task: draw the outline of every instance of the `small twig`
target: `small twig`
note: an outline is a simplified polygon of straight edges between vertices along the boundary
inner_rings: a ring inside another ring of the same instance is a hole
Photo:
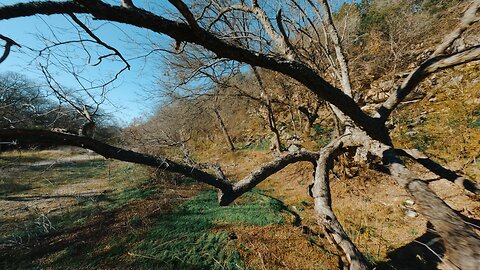
[[[196,20],[194,16],[189,9],[185,3],[180,0],[168,0],[171,4],[175,6],[176,9],[180,12],[192,29],[196,34],[201,34],[200,31],[201,29]]]
[[[91,37],[99,44],[110,50],[114,52],[114,54],[118,56],[125,64],[127,69],[130,70],[130,65],[128,62],[118,50],[104,42],[97,36],[82,22],[72,13],[69,15],[75,23],[76,23]],[[108,55],[99,57],[99,63],[98,61],[97,66],[101,61],[101,59],[110,56],[110,54]]]
[[[422,242],[415,240],[412,241],[416,243],[417,243],[425,247],[432,253],[441,261],[444,263],[446,263],[444,259],[437,253],[426,244]]]

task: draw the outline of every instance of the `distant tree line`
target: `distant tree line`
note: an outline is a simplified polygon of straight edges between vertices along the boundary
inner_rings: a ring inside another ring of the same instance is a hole
[[[0,128],[4,129],[17,128],[40,129],[73,134],[78,134],[79,130],[86,121],[85,117],[74,108],[67,103],[61,101],[50,93],[40,84],[32,80],[21,74],[10,72],[0,74]],[[95,136],[98,140],[112,142],[118,139],[118,135],[121,130],[109,115],[98,111],[94,116],[96,125]],[[78,105],[82,103],[80,99],[75,101]],[[5,145],[9,142],[2,142]]]

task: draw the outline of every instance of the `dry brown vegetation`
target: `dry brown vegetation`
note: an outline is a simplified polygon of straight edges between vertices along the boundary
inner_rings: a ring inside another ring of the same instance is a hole
[[[480,1],[426,1],[361,1],[362,5],[346,4],[333,14],[332,22],[324,17],[307,27],[296,21],[282,21],[281,10],[277,13],[277,29],[272,28],[264,11],[254,0],[251,7],[235,7],[210,11],[217,17],[199,19],[211,21],[209,27],[200,26],[191,12],[200,14],[199,6],[192,5],[191,10],[181,1],[171,0],[186,22],[174,31],[153,28],[176,38],[176,50],[184,50],[184,54],[172,53],[164,62],[173,67],[163,95],[168,98],[153,117],[134,124],[124,130],[124,145],[137,152],[128,151],[82,137],[46,132],[4,130],[2,136],[33,142],[50,143],[54,140],[91,149],[107,157],[149,165],[154,175],[162,176],[162,196],[126,204],[124,210],[110,211],[99,232],[119,233],[118,227],[135,219],[143,226],[140,234],[129,229],[124,233],[136,235],[135,241],[122,237],[120,252],[108,242],[116,239],[110,236],[92,241],[104,248],[92,251],[94,257],[119,252],[113,256],[130,267],[154,267],[286,269],[434,269],[475,269],[478,263],[480,204],[478,193],[480,138],[480,69],[478,55],[459,61],[466,53],[478,50],[479,26],[475,23]],[[83,12],[116,21],[139,19],[140,23],[160,18],[124,3],[118,8],[101,2],[89,3],[72,6]],[[271,39],[256,53],[256,41],[238,41],[236,34],[225,44],[212,29],[231,30],[238,25],[253,33],[257,30],[235,11],[254,14]],[[184,194],[166,171],[180,173],[219,189],[218,202],[229,207],[210,210],[213,193],[203,193],[186,203],[173,207],[179,198],[196,196],[200,189],[193,188]],[[172,258],[163,256],[165,247],[183,241],[161,237],[170,233],[159,225],[183,224],[188,216],[186,225],[207,233],[194,235],[194,248],[177,251]],[[473,26],[450,42],[441,40],[456,28],[462,13],[473,8],[473,15],[466,19]],[[88,228],[49,239],[42,246],[56,246],[50,241],[68,244],[91,234]],[[414,161],[427,160],[441,164],[445,173],[439,177]],[[204,246],[216,250],[221,246],[221,262],[204,250]],[[420,157],[409,158],[399,149],[418,149]],[[307,13],[293,0],[290,10]],[[157,213],[155,206],[165,201],[165,212]],[[107,262],[99,262],[96,267],[116,268]],[[282,23],[297,34],[288,37]],[[231,64],[228,58],[247,63],[243,66]],[[162,217],[169,222],[173,215],[181,221],[163,224]],[[217,54],[213,56],[199,49],[198,44]],[[319,28],[325,31],[324,37],[317,33],[318,40],[312,37]],[[259,205],[266,221],[256,215]],[[82,183],[71,187],[85,189],[87,185]],[[56,252],[46,260],[55,262]],[[98,225],[94,215],[89,224]],[[207,37],[196,37],[199,30]],[[231,18],[222,13],[233,11]],[[123,11],[132,17],[121,17]],[[402,92],[410,93],[404,100]],[[248,193],[255,187],[261,190]],[[318,1],[326,7],[327,1]]]

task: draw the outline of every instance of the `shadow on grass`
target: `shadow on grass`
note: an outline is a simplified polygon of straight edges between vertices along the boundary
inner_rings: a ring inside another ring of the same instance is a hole
[[[435,233],[431,224],[427,222],[427,232],[410,243],[393,251],[389,252],[388,257],[389,261],[377,265],[376,269],[381,270],[409,270],[413,269],[424,270],[436,269],[441,262],[441,258],[445,254],[445,249],[443,245],[443,241],[438,234]]]
[[[57,170],[62,170],[69,169],[67,170],[76,169],[83,170],[87,169],[96,168],[104,169],[106,165],[106,160],[82,160],[80,161],[69,161],[65,162],[61,161],[57,162],[53,161],[51,163],[47,162],[43,164],[38,164],[22,166],[22,168],[28,169],[34,171],[45,170],[45,168],[49,168]]]
[[[23,192],[31,189],[31,184],[18,183],[12,182],[3,182],[5,183],[0,183],[0,196],[5,195],[7,195]],[[0,198],[1,200],[1,196]]]
[[[96,201],[94,202],[101,201],[113,201],[104,194],[100,194],[96,193],[87,192],[85,193],[72,194],[64,195],[35,195],[13,196],[0,196],[0,200],[13,201],[29,201],[49,199],[63,198],[67,198],[82,199]]]
[[[89,209],[84,209],[82,213],[71,213],[71,217],[59,217],[63,223],[86,217],[85,224],[68,229],[54,231],[36,236],[27,243],[9,248],[0,248],[0,267],[7,269],[14,267],[26,268],[30,267],[51,268],[103,268],[166,269],[233,269],[244,268],[241,259],[233,241],[235,233],[224,230],[213,230],[219,224],[264,225],[285,222],[280,212],[286,207],[280,202],[256,192],[245,194],[246,200],[227,207],[218,207],[216,191],[207,191],[180,205],[172,212],[147,215],[148,210],[143,206],[146,198],[156,207],[162,200],[158,192],[140,192],[128,190],[126,194],[113,197],[118,208],[109,210],[101,209],[88,213]],[[127,222],[119,220],[119,216],[125,216],[124,209],[129,209],[133,205],[139,214],[132,214]],[[139,195],[143,200],[135,199]]]
[[[39,156],[23,156],[19,155],[17,156],[0,156],[0,167],[3,166],[11,167],[12,166],[24,165],[27,164],[41,161],[45,160],[45,159]]]

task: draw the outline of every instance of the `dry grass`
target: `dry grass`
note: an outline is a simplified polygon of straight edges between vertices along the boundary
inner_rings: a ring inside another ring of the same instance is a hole
[[[303,233],[302,228],[289,225],[270,225],[263,227],[250,226],[248,227],[233,227],[228,229],[234,232],[238,238],[237,247],[247,266],[253,269],[337,269],[340,258],[337,251],[324,239],[317,236],[307,235]]]
[[[332,181],[332,192],[333,206],[338,218],[356,245],[362,251],[371,259],[378,262],[387,260],[388,253],[412,241],[424,233],[426,229],[426,220],[420,217],[414,218],[410,218],[404,215],[403,205],[405,200],[409,198],[408,194],[404,190],[397,186],[393,179],[374,171],[363,169],[360,175],[351,179]]]
[[[393,133],[394,144],[399,148],[419,148],[448,167],[453,170],[460,170],[466,173],[473,179],[479,178],[480,174],[479,154],[480,150],[480,82],[478,78],[480,67],[479,63],[473,63],[463,67],[437,74],[436,84],[433,90],[429,84],[425,84],[421,87],[430,94],[419,102],[406,106],[393,116],[396,127]]]
[[[380,264],[388,262],[402,266],[402,259],[426,261],[424,257],[432,254],[418,243],[427,231],[427,221],[420,216],[415,218],[407,217],[404,213],[405,209],[404,202],[410,197],[406,191],[398,186],[393,179],[386,175],[369,168],[361,167],[357,176],[353,178],[339,178],[332,174],[331,184],[334,210],[349,235],[359,248],[372,262]],[[303,233],[301,228],[290,225],[276,225],[267,227],[229,227],[239,238],[237,245],[247,265],[257,269],[338,269],[339,263],[338,252],[326,240]],[[313,169],[311,164],[305,162],[288,166],[259,185],[269,195],[279,199],[300,216],[303,224],[320,233],[322,229],[317,226],[313,210],[313,200],[309,197],[307,189],[312,180]],[[224,166],[229,176],[238,179],[246,175],[261,164],[275,158],[269,151],[239,151],[220,155],[216,160]],[[467,195],[453,184],[442,181],[433,181],[430,186],[452,207],[473,218],[479,218],[478,200]],[[402,257],[401,253],[405,252],[403,247],[414,253],[418,250],[428,253],[413,254],[414,257]],[[418,167],[412,168],[426,178],[433,177]],[[292,216],[287,215],[285,220],[294,222]],[[234,164],[246,164],[239,168]]]

